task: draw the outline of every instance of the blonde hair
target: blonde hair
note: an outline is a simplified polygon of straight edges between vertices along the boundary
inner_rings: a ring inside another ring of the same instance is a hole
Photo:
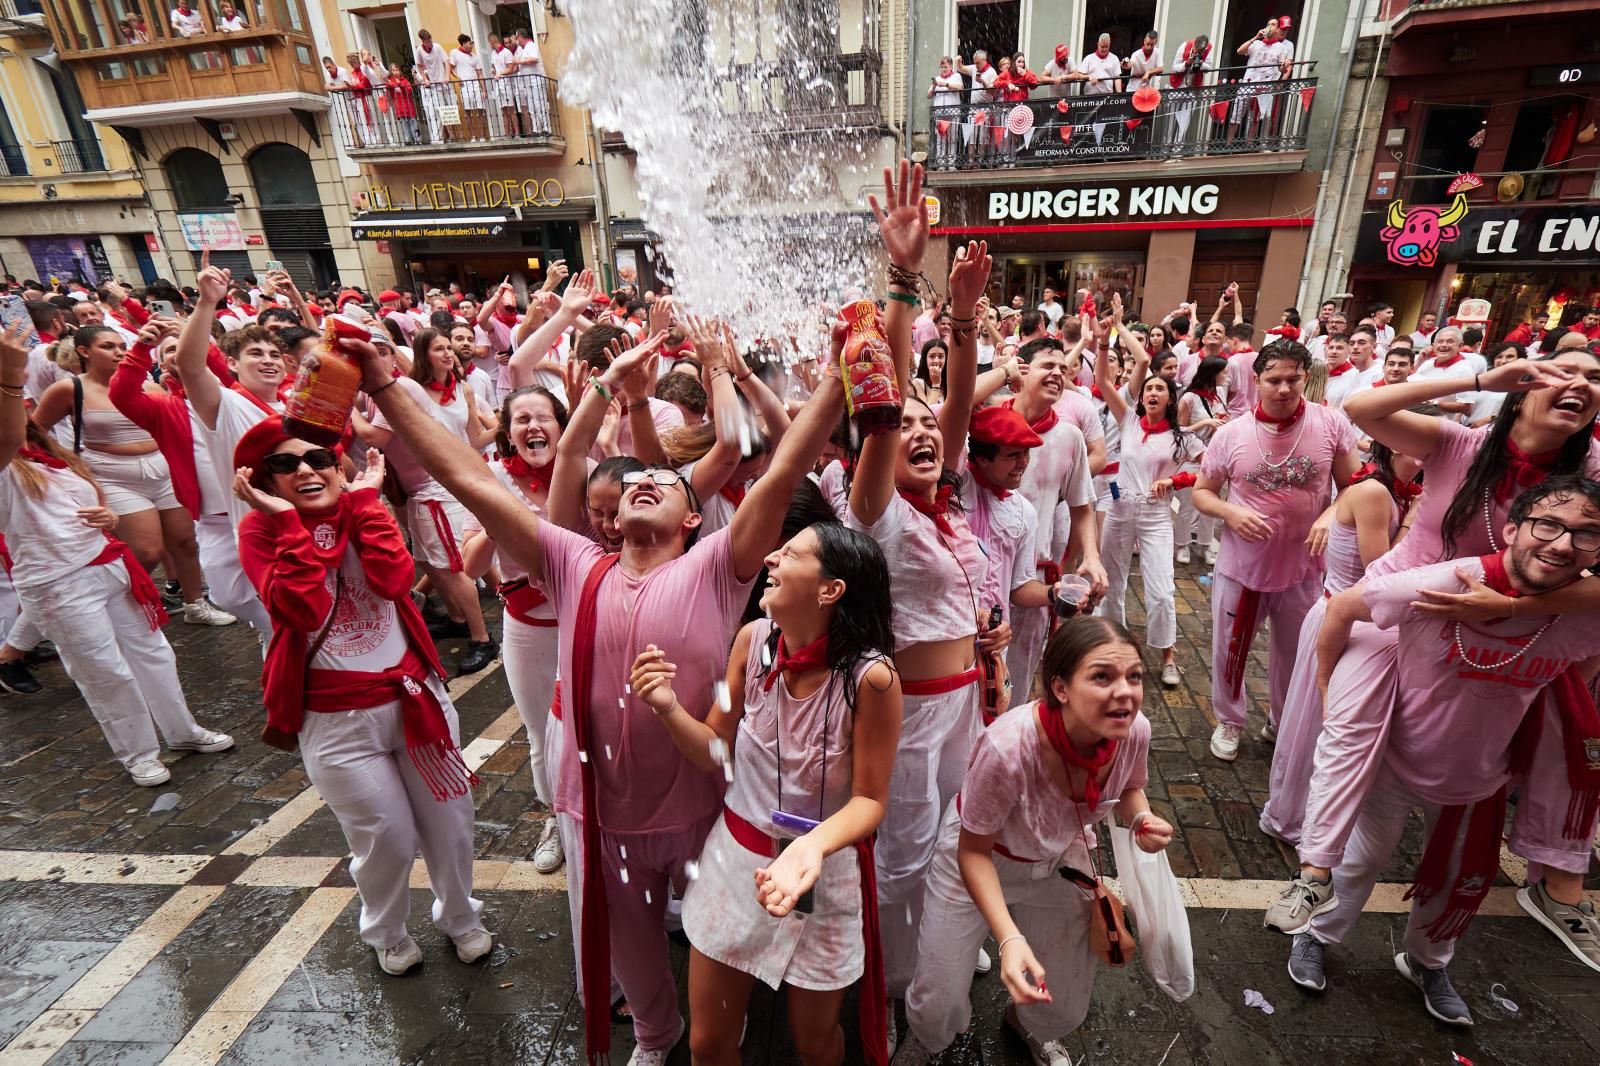
[[[26,424],[26,444],[39,449],[65,462],[72,472],[87,481],[93,486],[100,501],[104,504],[104,493],[88,466],[80,456],[64,449],[30,420]],[[48,486],[46,476],[38,465],[16,454],[9,463],[10,470],[25,492],[35,500],[43,499]]]
[[[77,354],[77,348],[73,337],[69,335],[54,342],[47,349],[47,358],[58,367],[74,375],[82,372],[85,368],[84,360]]]
[[[1309,403],[1324,403],[1328,382],[1328,367],[1326,362],[1318,360],[1313,360],[1310,365],[1304,390],[1304,399]]]
[[[670,466],[679,467],[701,460],[717,441],[717,434],[714,422],[708,421],[695,425],[680,425],[667,430],[660,435],[659,442]]]

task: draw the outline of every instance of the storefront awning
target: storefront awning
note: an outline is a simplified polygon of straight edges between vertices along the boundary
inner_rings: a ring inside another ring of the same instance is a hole
[[[402,239],[492,238],[501,236],[512,219],[511,213],[503,211],[369,213],[351,221],[352,236],[357,240],[370,241]]]

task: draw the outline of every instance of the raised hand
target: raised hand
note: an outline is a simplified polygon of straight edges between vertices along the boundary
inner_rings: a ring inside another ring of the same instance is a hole
[[[236,470],[233,486],[234,494],[255,510],[267,514],[287,513],[293,510],[293,504],[289,501],[258,489],[251,482],[253,471],[248,467],[241,467]]]
[[[24,318],[8,325],[0,335],[0,381],[10,386],[12,382],[20,386],[26,372],[29,350],[26,343],[31,327],[28,319]]]
[[[879,224],[885,247],[891,262],[903,269],[915,271],[920,269],[928,238],[927,216],[922,192],[923,170],[920,164],[914,165],[903,159],[899,166],[898,182],[891,168],[884,169],[884,187],[885,203],[881,204],[875,195],[869,195],[869,203]]]
[[[107,506],[98,506],[79,508],[75,513],[85,526],[108,531],[114,529],[118,520],[118,515]]]
[[[949,286],[952,311],[957,312],[967,308],[975,308],[979,299],[985,293],[992,266],[992,259],[989,254],[986,241],[972,241],[964,248],[958,248],[950,273]]]
[[[547,276],[542,287],[543,291],[552,291],[570,274],[570,270],[565,259],[559,259],[552,262],[547,271]]]
[[[598,290],[594,272],[586,268],[568,284],[560,303],[561,310],[575,316],[583,313],[592,302]]]
[[[196,287],[199,293],[199,302],[208,307],[213,307],[226,296],[231,280],[231,270],[210,266],[209,257],[210,253],[209,248],[202,253],[202,266],[197,278]]]
[[[662,296],[657,299],[650,309],[648,327],[651,333],[668,331],[672,328],[675,308],[675,302],[671,296]]]
[[[676,673],[676,665],[666,660],[665,653],[650,643],[637,657],[632,668],[629,687],[632,694],[643,702],[658,714],[666,714],[671,712],[677,701],[671,685]]]
[[[355,491],[367,488],[381,491],[385,468],[385,460],[382,452],[372,448],[367,454],[367,466],[365,470],[349,483],[349,490]]]
[[[1546,360],[1518,359],[1486,371],[1477,377],[1480,391],[1512,393],[1534,391],[1541,389],[1569,385],[1573,379],[1573,373]]]

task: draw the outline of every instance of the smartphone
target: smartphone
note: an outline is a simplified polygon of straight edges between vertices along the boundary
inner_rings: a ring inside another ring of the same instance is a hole
[[[280,272],[285,270],[281,261],[269,259],[265,265],[265,271],[269,273],[274,272]]]
[[[28,331],[24,338],[24,343],[31,348],[39,343],[39,338],[32,326],[32,321],[22,297],[14,294],[8,294],[0,298],[0,328],[9,329],[14,322],[21,321],[27,323]]]
[[[163,300],[154,300],[150,301],[151,314],[167,317],[175,317],[175,309],[172,302]]]

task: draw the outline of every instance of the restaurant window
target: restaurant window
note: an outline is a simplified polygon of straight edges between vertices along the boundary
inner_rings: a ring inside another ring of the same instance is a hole
[[[1111,34],[1111,52],[1124,60],[1142,45],[1145,34],[1156,27],[1156,0],[1088,0],[1085,12],[1081,47],[1072,57],[1075,62],[1081,61],[1082,57],[1095,51],[1100,33]],[[1042,68],[1042,61],[1030,64],[1036,68]],[[1163,56],[1172,49],[1164,47]]]
[[[1428,107],[1418,142],[1413,166],[1420,175],[1432,175],[1416,181],[1403,191],[1403,198],[1409,202],[1427,204],[1445,202],[1447,185],[1459,174],[1475,170],[1479,149],[1473,142],[1486,123],[1487,107],[1479,104],[1435,104]]]
[[[301,33],[305,33],[305,19],[300,0],[266,0],[271,15],[282,28]]]
[[[961,0],[957,12],[957,51],[969,64],[977,50],[985,50],[992,66],[998,66],[999,56],[1013,54],[1018,50],[1021,0]]]

